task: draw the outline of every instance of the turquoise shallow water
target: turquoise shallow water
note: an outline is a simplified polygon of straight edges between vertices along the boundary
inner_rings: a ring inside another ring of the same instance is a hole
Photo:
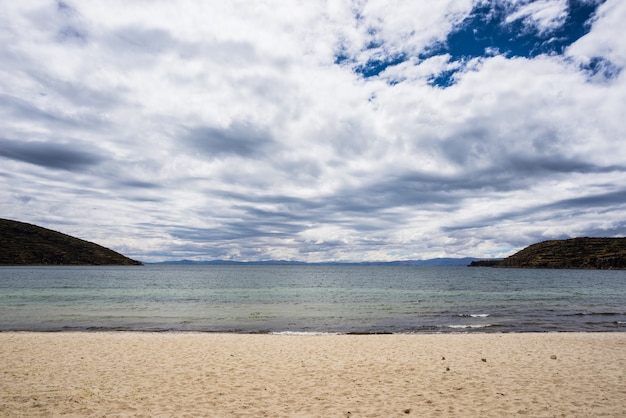
[[[130,330],[145,331],[367,333],[586,331],[626,331],[626,271],[535,270],[452,267],[368,266],[149,266],[139,267],[0,267],[0,331],[17,330],[55,331],[84,330]]]

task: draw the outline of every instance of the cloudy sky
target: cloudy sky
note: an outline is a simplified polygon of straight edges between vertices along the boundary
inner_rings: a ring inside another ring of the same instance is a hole
[[[623,38],[626,0],[444,0],[432,1],[356,0],[173,1],[157,0],[23,0],[0,2],[0,217],[28,222],[93,241],[139,260],[196,259],[350,261],[506,256],[536,241],[581,236],[626,236],[626,42]]]

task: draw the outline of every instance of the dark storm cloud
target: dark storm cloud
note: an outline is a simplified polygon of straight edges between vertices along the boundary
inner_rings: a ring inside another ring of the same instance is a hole
[[[512,156],[508,161],[507,166],[519,174],[530,176],[534,175],[539,177],[547,174],[560,173],[589,173],[608,173],[617,171],[626,172],[626,166],[618,166],[614,165],[608,166],[602,166],[579,160],[556,156],[548,157],[540,157],[534,156],[522,157]]]
[[[78,149],[75,144],[70,145],[58,144],[47,142],[28,142],[17,141],[0,138],[0,156],[10,159],[50,168],[71,171],[81,171],[98,164],[105,160],[104,158],[90,151]]]
[[[247,220],[235,221],[229,221],[221,223],[219,228],[203,228],[181,227],[174,227],[169,230],[170,235],[175,238],[187,241],[212,243],[232,241],[246,239],[259,239],[269,237],[284,238],[289,236],[288,228],[288,224],[281,222],[273,222],[261,219],[257,219],[252,221]]]
[[[404,175],[388,177],[356,189],[344,189],[328,199],[332,211],[337,211],[345,213],[357,213],[370,214],[392,208],[407,206],[424,209],[438,205],[448,206],[457,203],[461,197],[447,193],[453,186],[454,178],[416,173],[408,173]]]
[[[233,207],[242,211],[241,219],[247,224],[253,224],[258,231],[270,228],[274,230],[287,231],[292,234],[305,230],[309,222],[341,225],[361,230],[380,230],[386,228],[391,224],[403,220],[396,214],[389,214],[381,213],[387,209],[409,204],[416,205],[416,200],[407,202],[407,196],[403,196],[404,190],[398,189],[398,185],[394,183],[380,183],[364,188],[341,189],[332,195],[321,198],[315,198],[305,199],[273,194],[267,195],[247,195],[229,192],[216,192],[215,194],[241,203],[233,203]],[[425,196],[420,196],[425,207],[437,198],[431,196],[428,202]],[[261,209],[262,205],[275,206],[273,210]],[[376,223],[371,222],[371,217],[376,217]]]
[[[568,139],[544,121],[529,124],[521,133],[507,126],[506,138],[502,138],[498,128],[499,124],[507,125],[506,121],[490,124],[483,120],[476,120],[468,124],[473,126],[457,132],[452,136],[429,144],[432,149],[436,149],[446,161],[454,162],[460,174],[451,176],[441,176],[433,174],[417,175],[416,181],[431,184],[439,190],[454,191],[473,191],[482,189],[500,191],[526,188],[545,178],[570,174],[596,174],[626,171],[626,165],[601,165],[591,162],[583,156],[575,157],[566,157]],[[506,118],[511,117],[510,113],[505,115]]]
[[[226,128],[206,127],[197,127],[189,130],[184,140],[187,145],[192,151],[196,151],[209,157],[218,158],[229,156],[237,156],[245,158],[252,158],[264,155],[268,148],[273,142],[271,135],[266,129],[256,126],[246,122],[235,122]]]
[[[596,174],[618,172],[626,172],[626,166],[603,166],[575,159],[560,157],[556,155],[547,157],[535,156],[509,156],[503,155],[499,158],[491,157],[493,164],[484,169],[468,170],[461,176],[441,185],[442,189],[465,191],[471,192],[480,190],[501,192],[528,188],[548,178],[557,180],[567,179],[566,175],[583,174]]]
[[[142,189],[159,189],[163,187],[159,184],[152,182],[137,180],[123,180],[118,183],[119,185],[127,187]]]
[[[236,218],[223,221],[223,231],[227,231],[227,235],[221,237],[221,239],[246,238],[277,237],[286,238],[298,233],[306,229],[306,223],[314,213],[301,207],[297,209],[292,206],[291,208],[285,208],[283,204],[277,205],[281,207],[272,210],[259,208],[258,205],[267,203],[275,199],[276,195],[266,199],[256,198],[256,204],[250,204],[250,200],[239,203],[234,202],[231,207],[241,213]],[[322,217],[326,218],[323,213],[315,212]]]
[[[382,222],[378,225],[383,229],[387,223],[402,222],[402,217],[396,214],[384,215],[385,210],[403,207],[412,207],[417,210],[450,211],[460,208],[464,200],[482,193],[504,192],[530,186],[546,176],[549,170],[559,170],[559,172],[577,172],[583,170],[591,172],[609,172],[613,170],[582,164],[569,163],[562,161],[548,161],[537,164],[532,163],[515,165],[510,164],[479,170],[467,170],[455,175],[448,175],[429,173],[411,172],[386,178],[355,190],[343,190],[325,200],[329,213],[344,213],[370,215],[374,214]]]
[[[576,198],[564,199],[538,208],[541,210],[550,210],[554,209],[561,210],[570,210],[597,209],[601,210],[604,208],[608,209],[615,208],[622,206],[626,206],[626,189],[616,191],[598,194],[593,194]]]
[[[261,194],[252,193],[248,194],[225,190],[217,190],[215,191],[211,191],[211,193],[222,198],[235,201],[247,202],[253,204],[269,203],[282,204],[295,210],[301,210],[304,208],[308,208],[318,206],[314,200],[276,194],[271,193]]]
[[[224,234],[225,229],[203,231],[202,239],[216,238],[222,240],[241,238],[294,238],[300,233],[310,228],[311,224],[333,225],[363,233],[387,230],[405,220],[404,216],[393,211],[393,208],[405,204],[399,198],[394,201],[389,195],[375,196],[360,188],[342,189],[331,196],[311,198],[307,199],[275,194],[253,194],[247,195],[233,192],[217,191],[211,193],[231,201],[230,207],[239,211],[235,220],[225,220],[222,225],[228,232]],[[201,213],[200,216],[211,217],[212,213]],[[396,193],[393,189],[389,193]],[[429,204],[425,201],[424,206]]]
[[[291,208],[287,207],[281,203],[280,207],[285,207],[284,209],[268,210],[262,209],[254,205],[249,204],[237,205],[233,205],[233,208],[244,212],[246,217],[251,221],[257,219],[261,220],[261,222],[268,225],[271,224],[275,226],[283,223],[287,225],[292,222],[301,222],[307,220],[310,215],[306,210],[303,211],[303,205],[299,205],[297,209],[292,205]]]
[[[626,188],[612,192],[592,194],[575,198],[563,199],[546,204],[534,205],[520,209],[513,210],[495,215],[488,215],[477,221],[467,224],[456,226],[441,228],[445,232],[451,232],[461,230],[483,228],[492,225],[496,225],[504,221],[523,221],[532,219],[535,223],[543,220],[548,221],[555,217],[555,213],[565,213],[569,215],[582,213],[591,210],[602,212],[604,211],[609,212],[618,211],[622,208],[626,207]],[[603,229],[599,236],[607,236],[607,232]],[[620,230],[623,228],[619,227],[616,229]]]
[[[343,188],[325,198],[301,199],[288,196],[255,194],[251,195],[229,192],[217,192],[221,197],[240,202],[234,206],[245,212],[243,219],[253,223],[257,220],[280,229],[279,225],[300,224],[308,219],[314,219],[322,223],[339,224],[359,230],[383,230],[393,224],[403,223],[405,215],[399,214],[393,209],[411,207],[417,210],[448,211],[459,209],[465,200],[478,194],[510,191],[531,186],[549,176],[574,174],[609,173],[616,171],[626,171],[626,167],[612,166],[604,167],[576,160],[553,158],[536,159],[517,157],[511,157],[485,169],[464,171],[454,175],[414,172],[391,176],[354,188]],[[483,224],[526,216],[527,212],[507,212],[497,219],[491,218]],[[270,210],[260,209],[260,205],[278,205],[281,209]],[[546,210],[548,206],[540,208],[536,207],[528,211]],[[376,224],[370,223],[369,218],[376,218]]]

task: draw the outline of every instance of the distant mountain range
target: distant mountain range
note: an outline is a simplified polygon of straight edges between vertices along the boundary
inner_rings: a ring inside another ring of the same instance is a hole
[[[438,258],[422,260],[409,260],[385,262],[332,262],[308,263],[295,261],[275,260],[244,262],[228,260],[197,261],[189,260],[169,261],[149,264],[188,265],[304,265],[415,266],[478,266],[520,268],[626,269],[626,238],[585,238],[561,240],[551,240],[534,244],[505,259],[455,258]],[[141,265],[142,263],[124,256],[100,245],[37,226],[21,222],[4,219],[0,219],[0,265]]]
[[[26,223],[4,219],[0,219],[0,265],[142,265],[139,261],[133,260],[105,247],[55,231]],[[428,260],[409,260],[405,261],[349,263],[341,262],[312,263],[318,265],[396,265],[419,266],[465,266],[479,258],[437,258]],[[195,265],[306,265],[311,263],[279,260],[244,262],[225,260],[199,261],[185,260],[148,263],[149,264]]]
[[[141,262],[133,260],[100,245],[34,225],[0,218],[0,265],[141,265]]]
[[[481,266],[511,268],[541,268],[564,269],[626,269],[626,238],[593,238],[583,237],[563,240],[550,240],[530,245],[517,253],[501,260],[484,260],[471,262],[470,266]]]
[[[385,265],[392,266],[464,266],[468,266],[471,262],[481,260],[478,258],[435,258],[424,260],[410,260],[383,262],[323,262],[311,263],[295,261],[281,260],[255,261],[244,262],[228,260],[221,260],[201,261],[187,260],[167,261],[156,263],[145,263],[148,264],[177,265],[278,265],[283,265],[287,266],[292,265],[316,265],[349,266],[353,265],[366,266],[370,265],[375,266]]]

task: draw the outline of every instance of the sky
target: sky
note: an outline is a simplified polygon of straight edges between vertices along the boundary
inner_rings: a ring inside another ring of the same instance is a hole
[[[140,261],[193,260],[393,261],[451,257],[504,257],[538,241],[585,236],[626,237],[626,42],[623,36],[626,0],[449,0],[427,1],[371,0],[260,0],[256,1],[150,0],[20,0],[0,3],[0,216],[49,228],[97,243]]]

